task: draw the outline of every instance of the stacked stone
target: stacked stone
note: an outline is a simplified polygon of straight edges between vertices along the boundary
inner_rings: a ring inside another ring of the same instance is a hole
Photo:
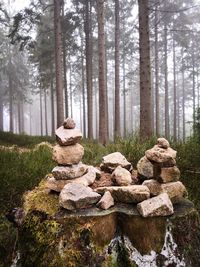
[[[184,185],[179,181],[180,177],[180,172],[176,164],[176,156],[177,152],[171,148],[168,141],[164,138],[157,138],[157,144],[153,148],[146,151],[144,157],[140,159],[137,165],[138,174],[141,180],[146,180],[141,184],[148,187],[150,191],[151,198],[145,202],[138,204],[138,209],[141,215],[145,217],[149,216],[164,215],[169,215],[173,213],[173,207],[172,203],[176,203],[181,201],[181,199],[187,196],[187,191]]]
[[[54,146],[53,151],[53,160],[59,164],[52,171],[52,175],[48,176],[46,186],[50,190],[52,190],[60,193],[59,200],[60,206],[65,208],[69,210],[72,210],[89,207],[91,205],[98,202],[102,196],[95,192],[88,186],[93,184],[96,178],[101,173],[96,168],[83,164],[81,161],[84,154],[84,150],[83,146],[78,143],[82,138],[82,134],[79,130],[75,128],[75,123],[73,119],[67,118],[64,122],[62,126],[57,129],[56,132],[57,145]]]

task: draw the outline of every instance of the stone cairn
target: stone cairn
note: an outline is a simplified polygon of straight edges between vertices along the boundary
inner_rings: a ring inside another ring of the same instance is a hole
[[[95,167],[86,165],[81,162],[84,152],[83,146],[78,143],[82,138],[81,132],[75,128],[75,123],[72,118],[67,118],[61,127],[56,130],[57,145],[53,149],[53,159],[59,164],[52,171],[52,175],[48,176],[46,182],[46,187],[59,193],[59,205],[63,208],[72,211],[85,208],[89,208],[95,205],[101,209],[108,209],[118,203],[137,204],[137,208],[140,215],[144,217],[155,216],[167,216],[173,214],[173,203],[179,202],[182,198],[187,196],[187,192],[185,187],[179,180],[180,176],[180,172],[176,165],[176,151],[171,148],[168,141],[163,138],[158,138],[158,143],[153,148],[146,151],[144,157],[140,159],[137,165],[137,179],[130,162],[119,152],[115,152],[103,157],[100,167],[101,171]]]

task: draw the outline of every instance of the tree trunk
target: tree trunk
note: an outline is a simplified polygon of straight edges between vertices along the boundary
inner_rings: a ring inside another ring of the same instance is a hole
[[[48,129],[47,114],[47,93],[45,88],[44,93],[44,98],[45,112],[45,135],[48,136]]]
[[[120,26],[119,17],[119,0],[115,0],[115,119],[114,132],[114,136],[120,136],[120,85],[119,68],[119,37],[120,33],[119,24]]]
[[[108,141],[107,117],[106,110],[106,92],[105,71],[105,42],[104,21],[104,0],[100,0],[97,2],[98,18],[98,45],[99,65],[99,140],[101,144],[105,145]]]
[[[87,111],[88,123],[88,138],[91,139],[93,138],[93,95],[92,72],[92,51],[91,24],[91,4],[90,0],[85,0],[85,21],[84,25],[85,37],[85,42],[86,66],[86,71],[87,91],[87,107],[88,113]]]
[[[85,139],[86,137],[86,110],[85,95],[85,72],[84,67],[85,69],[84,64],[84,55],[82,51],[81,57],[82,71],[82,94],[83,110],[83,135]],[[83,40],[82,42],[82,48],[83,46]]]
[[[62,26],[63,24],[62,31],[62,40],[63,56],[63,76],[65,97],[65,116],[67,119],[68,115],[68,98],[67,81],[67,73],[66,56],[66,49],[65,42],[66,36],[64,26],[64,2],[63,0],[62,9]]]
[[[11,73],[9,73],[9,78],[8,76],[9,82],[9,112],[10,124],[9,131],[12,132],[13,132],[13,91],[12,86]]]
[[[158,15],[157,6],[156,4],[155,11],[155,29],[154,27],[155,33],[155,116],[156,132],[156,136],[159,136],[160,132],[160,113],[159,104],[160,106],[159,99],[159,85],[158,68]]]
[[[181,52],[182,54],[182,119],[183,135],[183,142],[185,142],[185,79],[184,64],[183,51],[183,47]]]
[[[149,34],[149,25],[148,4],[148,0],[138,0],[139,8],[139,36],[140,58],[140,136],[143,140],[152,136],[152,120],[151,115],[152,117],[151,92],[151,84],[150,61],[150,57]]]
[[[173,79],[174,77],[173,81],[174,85],[173,83],[174,95],[174,115],[173,136],[175,142],[177,139],[177,90],[176,85],[177,87],[176,82],[176,59],[175,48],[175,44],[174,35],[173,37]]]
[[[17,108],[18,118],[18,131],[20,135],[22,132],[22,128],[21,121],[22,123],[21,118],[21,107],[20,103],[21,105],[20,101],[20,99],[17,104]]]
[[[40,124],[41,136],[43,136],[43,116],[42,101],[42,90],[40,87]]]
[[[69,64],[70,75],[69,79],[70,79],[69,83],[70,81],[69,87],[70,85],[70,111],[71,115],[70,113],[71,118],[73,118],[73,103],[72,88],[72,70],[71,61]]]
[[[195,116],[196,118],[195,113],[196,104],[195,100],[196,102],[195,95],[195,62],[194,47],[194,42],[193,38],[195,37],[192,37],[192,90],[193,106],[193,123],[195,126]]]
[[[3,118],[4,120],[3,113],[3,102],[0,96],[0,131],[3,131],[3,121],[4,123]]]
[[[57,127],[61,126],[64,120],[64,114],[63,95],[63,82],[62,63],[62,40],[61,21],[61,15],[60,17],[62,1],[60,0],[54,0],[54,22],[55,42],[55,59],[56,79],[56,84],[57,104]]]
[[[167,55],[168,57],[167,48],[167,27],[166,20],[164,20],[164,57],[165,75],[165,135],[167,139],[168,139],[170,135],[169,122],[169,101],[168,84],[168,72]]]
[[[54,136],[55,134],[55,121],[54,106],[54,97],[53,82],[53,71],[51,66],[51,79],[50,83],[51,95],[51,136]]]

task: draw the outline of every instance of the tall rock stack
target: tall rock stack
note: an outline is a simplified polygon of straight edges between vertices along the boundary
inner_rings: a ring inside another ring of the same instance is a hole
[[[177,152],[171,148],[168,141],[164,138],[158,138],[157,143],[154,147],[150,149],[145,152],[145,157],[141,158],[137,165],[138,174],[140,178],[145,181],[142,184],[148,187],[150,191],[151,196],[157,198],[155,202],[152,197],[151,199],[151,203],[143,203],[138,204],[138,209],[141,214],[146,216],[150,216],[149,213],[151,209],[156,207],[152,205],[157,205],[159,200],[162,202],[166,199],[167,195],[172,203],[177,203],[183,198],[187,196],[187,191],[184,185],[179,181],[180,177],[180,171],[176,165],[176,156]],[[172,206],[169,202],[167,199],[169,205]]]
[[[79,130],[75,128],[75,123],[73,119],[67,118],[64,122],[62,126],[57,129],[56,132],[57,145],[54,146],[53,151],[53,160],[59,164],[52,171],[52,175],[47,177],[47,181],[46,186],[49,190],[52,190],[60,193],[59,200],[60,206],[65,208],[71,210],[89,207],[91,205],[98,202],[101,197],[98,193],[95,192],[88,186],[93,184],[97,176],[100,175],[98,170],[92,166],[85,165],[81,161],[84,154],[84,150],[83,146],[78,143],[82,138],[82,134]]]

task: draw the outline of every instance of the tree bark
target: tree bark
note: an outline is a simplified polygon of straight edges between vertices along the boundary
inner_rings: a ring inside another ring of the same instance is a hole
[[[70,85],[69,83],[70,91],[70,115],[72,119],[73,117],[73,102],[72,87],[72,70],[71,61],[69,64],[70,77],[69,78],[70,82],[69,80]]]
[[[185,133],[185,77],[184,64],[183,49],[183,47],[181,52],[182,54],[182,119],[183,135],[183,142],[185,142],[185,136],[186,138]]]
[[[195,62],[194,47],[194,42],[193,38],[194,38],[192,35],[192,90],[193,106],[193,123],[195,126],[195,121],[196,117],[195,115],[196,109],[195,111],[196,107],[195,91]]]
[[[57,127],[61,126],[64,120],[64,114],[63,95],[63,81],[62,62],[62,39],[61,22],[61,18],[60,14],[61,12],[62,0],[54,0],[54,22],[55,42],[55,59],[56,79],[56,84],[57,104]]]
[[[158,69],[158,15],[157,6],[156,4],[155,11],[155,28],[154,26],[155,34],[155,110],[156,132],[156,136],[159,136],[160,132],[160,109],[159,104],[160,106],[159,99],[159,86]]]
[[[3,128],[4,117],[3,116],[3,102],[0,96],[0,131],[1,131],[5,130]]]
[[[119,60],[119,40],[120,30],[119,25],[120,27],[119,14],[119,0],[115,0],[115,120],[114,131],[114,135],[115,137],[120,136],[120,83],[119,70],[120,72],[119,65],[120,65]]]
[[[176,81],[176,59],[175,48],[175,44],[174,35],[173,37],[173,81],[174,97],[174,118],[173,133],[173,137],[176,142],[177,138],[177,90],[176,86],[177,88]]]
[[[168,84],[168,67],[167,58],[168,54],[167,49],[167,24],[165,19],[164,22],[164,57],[165,75],[165,137],[168,139],[170,135],[169,122],[169,101]]]
[[[87,109],[88,127],[88,138],[91,139],[93,138],[93,91],[92,72],[92,51],[91,24],[91,4],[90,0],[85,0],[85,19],[84,24],[85,38],[85,44],[86,64],[86,72],[87,92]]]
[[[62,31],[62,41],[63,57],[63,79],[64,85],[65,105],[65,116],[67,119],[68,115],[68,97],[67,80],[67,73],[66,56],[66,49],[65,42],[66,36],[64,26],[64,2],[63,0],[62,11],[62,26],[63,24]]]
[[[150,56],[149,33],[149,23],[148,4],[148,0],[138,0],[139,10],[139,36],[140,58],[140,136],[142,139],[146,139],[152,136],[152,116],[151,87],[151,83],[150,60]]]
[[[99,65],[99,140],[101,144],[105,145],[108,141],[107,116],[106,111],[106,92],[105,71],[105,42],[104,21],[104,16],[105,18],[104,11],[104,0],[99,0],[97,1],[98,19],[98,45]]]
[[[45,113],[45,135],[48,136],[48,129],[47,114],[47,93],[45,88],[44,91],[44,99]]]
[[[40,87],[40,124],[41,136],[43,136],[43,116],[42,101],[42,90]]]
[[[55,134],[55,121],[54,106],[54,97],[53,82],[53,73],[52,66],[50,70],[51,72],[51,79],[50,83],[51,97],[51,136],[54,136]]]

